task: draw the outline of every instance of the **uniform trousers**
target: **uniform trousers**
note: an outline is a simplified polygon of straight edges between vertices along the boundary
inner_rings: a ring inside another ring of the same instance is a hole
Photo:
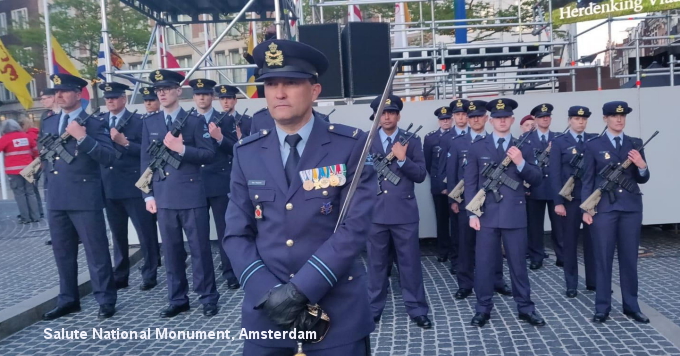
[[[457,274],[458,287],[462,289],[474,289],[474,284],[476,231],[469,226],[469,217],[463,211],[458,214],[459,224],[459,252]],[[498,254],[496,258],[494,281],[494,288],[501,288],[505,286],[505,282],[503,278],[503,257],[500,249],[498,249]]]
[[[590,229],[587,224],[583,224],[583,229],[581,232],[580,228],[582,221],[582,213],[580,208],[581,200],[575,200],[569,201],[565,201],[564,204],[567,215],[564,217],[559,216],[557,217],[563,230],[563,252],[566,289],[572,289],[576,290],[578,286],[578,243],[580,235],[583,237],[583,246],[585,270],[586,274],[585,283],[587,287],[594,287],[596,284],[594,257]]]
[[[221,242],[225,234],[226,224],[225,217],[229,199],[226,195],[224,196],[208,197],[208,207],[212,209],[213,217],[216,228],[216,232],[218,240],[218,245],[222,267],[222,275],[226,280],[236,278],[232,268],[231,263],[227,255]]]
[[[529,255],[532,262],[539,263],[543,261],[545,255],[544,244],[544,226],[545,210],[547,205],[548,210],[548,214],[551,224],[551,236],[553,247],[558,261],[563,261],[562,250],[562,239],[561,228],[554,209],[555,206],[552,200],[545,200],[527,199],[528,236],[529,240]]]

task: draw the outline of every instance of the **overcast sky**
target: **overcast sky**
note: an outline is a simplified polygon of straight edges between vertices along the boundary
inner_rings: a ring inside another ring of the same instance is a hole
[[[592,30],[585,34],[578,37],[578,53],[579,57],[585,56],[605,49],[607,44],[608,36],[608,25],[604,24],[593,30]],[[614,21],[612,24],[612,39],[616,42],[620,42],[627,36],[626,29],[630,27],[634,27],[638,24],[640,20],[628,20],[624,21]],[[578,33],[583,31],[604,21],[603,18],[599,20],[596,20],[577,23],[577,29]],[[604,52],[599,57],[604,63]]]

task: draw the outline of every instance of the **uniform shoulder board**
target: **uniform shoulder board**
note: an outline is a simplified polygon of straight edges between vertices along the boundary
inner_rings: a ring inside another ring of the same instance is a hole
[[[464,137],[467,135],[462,133],[461,134],[453,136],[452,137],[451,139],[454,140],[457,138]]]
[[[328,131],[336,134],[357,139],[360,135],[358,135],[362,132],[360,129],[345,125],[341,124],[337,124],[333,123],[335,124],[330,124],[328,127]]]
[[[410,135],[410,132],[407,131],[402,129],[399,129],[399,134],[404,137],[406,137]],[[420,139],[420,137],[416,134],[414,134],[412,138],[413,139]]]
[[[594,136],[586,140],[586,142],[589,142],[594,140],[600,137],[599,135],[595,134],[594,135]]]
[[[266,107],[264,108],[263,108],[257,111],[253,114],[253,116],[263,113],[269,109]]]
[[[438,130],[434,130],[430,132],[425,135],[428,136],[433,134]]]
[[[271,132],[267,129],[263,129],[253,134],[243,138],[238,141],[236,146],[234,147],[238,147],[246,145],[257,140],[266,136]]]

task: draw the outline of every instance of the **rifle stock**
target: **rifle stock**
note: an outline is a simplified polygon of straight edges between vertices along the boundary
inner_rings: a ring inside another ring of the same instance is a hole
[[[485,201],[486,196],[486,192],[484,189],[480,189],[469,203],[467,204],[466,209],[474,214],[480,218],[483,214],[482,210],[481,212],[481,207],[482,207]]]
[[[36,157],[28,166],[21,170],[20,175],[26,179],[29,183],[34,183],[35,180],[34,177],[40,169],[41,165],[41,161],[40,157]]]
[[[570,176],[569,178],[562,188],[558,194],[569,201],[573,201],[573,196],[571,195],[575,186],[575,180],[573,176]]]
[[[153,171],[152,169],[147,167],[146,169],[138,180],[135,184],[135,186],[143,192],[148,194],[151,190],[149,187],[153,176]]]
[[[597,213],[596,208],[601,198],[602,194],[602,190],[598,187],[579,207],[582,209],[592,216],[593,216]]]
[[[452,199],[459,203],[463,202],[462,195],[464,192],[464,178],[462,181],[461,179],[449,194],[448,196]]]

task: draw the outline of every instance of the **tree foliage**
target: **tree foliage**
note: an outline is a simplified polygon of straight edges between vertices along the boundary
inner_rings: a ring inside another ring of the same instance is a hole
[[[81,74],[86,78],[95,78],[101,33],[101,21],[100,2],[91,0],[56,0],[50,6],[50,25],[52,33],[70,57],[82,65]],[[110,1],[107,5],[107,24],[113,48],[121,55],[143,53],[146,48],[150,35],[149,23],[147,18],[131,8],[124,6],[119,1]],[[40,56],[36,56],[34,51],[23,50],[26,46],[36,49],[46,49],[45,40],[44,17],[30,22],[28,29],[14,29],[10,32],[20,43],[9,48],[20,63],[38,63]],[[30,61],[30,55],[35,59]]]

